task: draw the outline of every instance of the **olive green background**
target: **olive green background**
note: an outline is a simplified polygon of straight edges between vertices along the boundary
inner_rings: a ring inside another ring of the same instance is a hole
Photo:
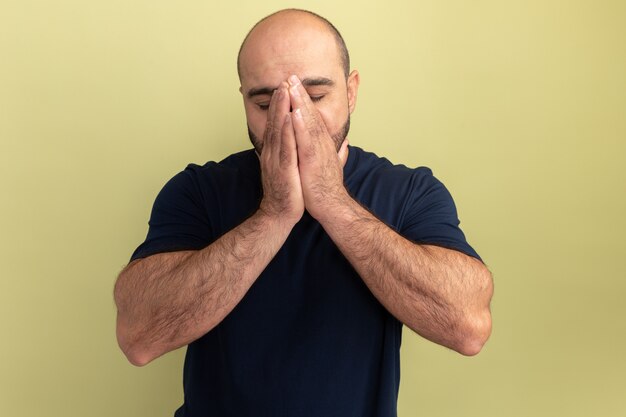
[[[58,1],[0,0],[0,332],[0,416],[171,416],[182,400],[182,348],[140,369],[130,365],[116,345],[112,288],[117,274],[145,235],[152,201],[165,182],[189,162],[203,163],[249,147],[235,64],[238,47],[251,25],[268,13],[289,6],[309,8],[329,18],[343,32],[362,81],[350,142],[409,166],[427,165],[446,184],[456,201],[465,233],[494,273],[493,335],[479,356],[467,358],[404,331],[399,416],[626,416],[626,243],[626,1],[458,1],[314,2],[252,1]]]

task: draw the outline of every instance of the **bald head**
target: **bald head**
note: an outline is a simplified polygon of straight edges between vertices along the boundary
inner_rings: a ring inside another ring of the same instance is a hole
[[[301,10],[288,9],[273,14],[263,19],[254,26],[243,42],[238,58],[238,70],[242,97],[247,119],[249,136],[257,152],[261,152],[268,123],[270,104],[275,91],[292,76],[297,76],[311,101],[339,149],[348,132],[351,114],[355,106],[359,80],[358,70],[350,72],[348,54],[340,34],[327,20],[313,13]]]
[[[249,56],[258,48],[266,48],[271,49],[276,48],[275,43],[279,42],[283,43],[288,42],[287,38],[295,33],[316,32],[319,36],[332,38],[336,56],[346,78],[348,77],[350,70],[349,54],[343,38],[335,26],[326,19],[312,12],[298,9],[286,9],[274,13],[264,18],[254,25],[244,40],[239,51],[237,61],[237,68],[240,82],[250,60]],[[295,49],[299,48],[296,41],[290,46]]]

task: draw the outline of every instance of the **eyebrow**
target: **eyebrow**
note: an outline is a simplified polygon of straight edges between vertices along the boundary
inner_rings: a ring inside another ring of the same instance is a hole
[[[331,87],[335,85],[334,81],[328,78],[322,77],[317,77],[315,78],[304,78],[301,82],[305,87],[318,86],[329,86]],[[260,95],[272,95],[273,93],[278,87],[257,87],[250,89],[247,93],[247,97],[250,98]]]

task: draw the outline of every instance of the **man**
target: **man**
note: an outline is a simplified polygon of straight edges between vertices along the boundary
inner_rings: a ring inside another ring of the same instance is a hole
[[[479,352],[491,332],[489,304],[492,293],[491,275],[462,235],[451,196],[427,168],[409,169],[348,145],[349,117],[355,107],[359,82],[358,71],[349,72],[349,59],[342,37],[328,21],[310,12],[285,9],[262,20],[251,30],[241,47],[238,66],[250,138],[255,148],[203,166],[191,165],[168,182],[155,201],[147,240],[137,249],[116,282],[115,297],[118,308],[117,334],[120,346],[132,364],[141,366],[169,351],[188,345],[184,369],[185,401],[175,416],[395,416],[399,381],[399,353],[402,323],[429,340],[470,356]]]

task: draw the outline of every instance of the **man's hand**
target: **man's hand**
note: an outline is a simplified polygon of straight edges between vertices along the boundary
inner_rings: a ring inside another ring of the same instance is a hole
[[[290,101],[287,82],[283,82],[279,88],[273,94],[270,102],[262,151],[260,157],[263,191],[263,198],[260,205],[260,210],[271,216],[288,221],[291,226],[299,221],[304,211],[304,202],[298,165],[298,155],[296,147],[296,142],[290,109]]]
[[[289,78],[289,94],[293,111],[291,116],[297,147],[298,166],[305,206],[311,215],[319,221],[323,216],[332,216],[336,208],[341,207],[349,196],[343,184],[343,167],[347,160],[348,155],[347,140],[343,142],[338,153],[335,143],[325,124],[307,92],[295,75],[294,75]]]
[[[489,303],[494,289],[490,273],[481,262],[455,250],[429,245],[419,245],[401,236],[350,197],[343,184],[343,166],[347,158],[346,140],[337,155],[335,144],[320,115],[307,93],[295,76],[288,79],[301,182],[306,209],[321,223],[327,233],[382,305],[399,320],[416,332],[432,341],[451,348],[465,355],[476,355],[491,333],[491,318]]]

